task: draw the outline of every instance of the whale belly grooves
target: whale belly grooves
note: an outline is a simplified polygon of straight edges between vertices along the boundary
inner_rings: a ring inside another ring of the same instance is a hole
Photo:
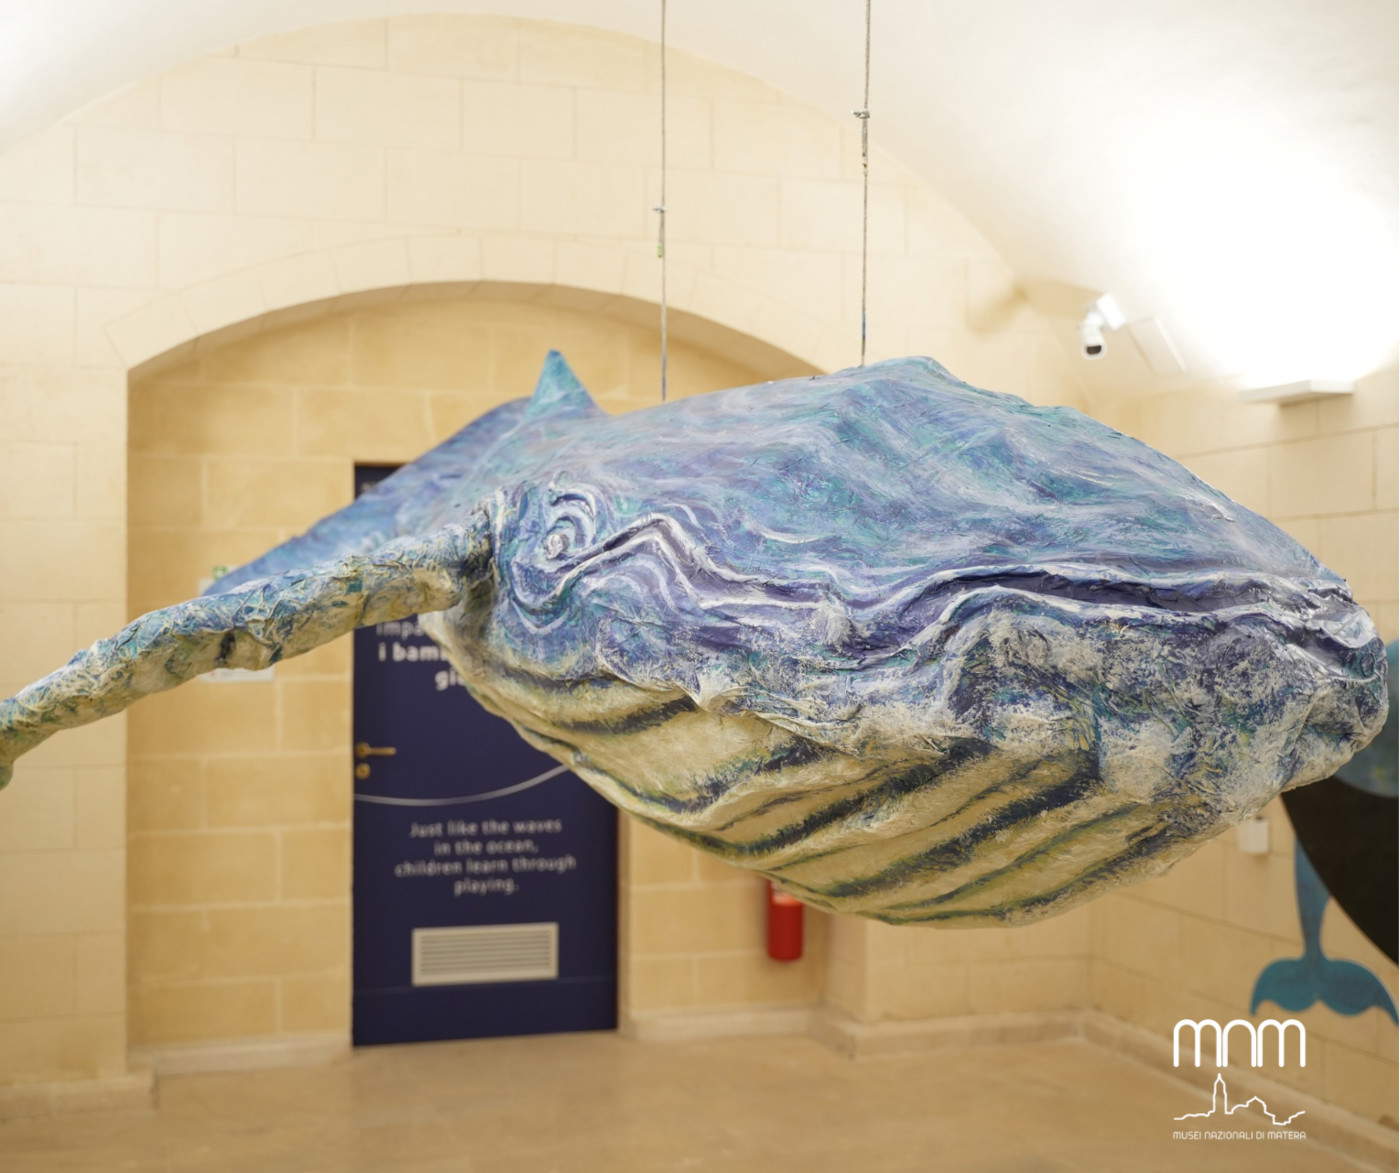
[[[924,759],[881,760],[841,753],[753,716],[703,710],[682,694],[657,693],[617,679],[555,680],[500,658],[448,647],[448,653],[480,702],[512,723],[526,740],[568,766],[612,803],[659,830],[733,864],[759,872],[812,906],[899,923],[951,928],[1030,921],[1079,903],[1105,882],[1158,873],[1215,830],[1211,813],[1188,802],[1134,801],[1105,784],[1087,751],[1029,760],[975,739],[956,740]]]
[[[473,693],[488,709],[510,721],[525,739],[571,768],[618,806],[640,816],[663,816],[681,829],[702,833],[733,826],[759,807],[769,806],[792,788],[829,787],[870,771],[870,764],[807,741],[756,717],[705,711],[681,693],[658,693],[618,680],[590,682],[562,692],[553,684],[543,685],[465,659],[458,670]]]
[[[1295,611],[1262,607],[1253,582],[1183,607],[1180,594],[1119,589],[1110,601],[1084,598],[1057,579],[939,591],[932,622],[900,637],[899,654],[864,668],[859,693],[839,673],[804,672],[802,688],[782,696],[748,678],[703,705],[679,655],[679,681],[670,687],[642,687],[609,672],[607,655],[584,659],[572,670],[522,656],[514,641],[466,615],[428,625],[477,699],[617,806],[657,829],[739,867],[757,871],[811,905],[901,924],[954,927],[1026,923],[1067,909],[1112,886],[1159,873],[1283,789],[1329,772],[1367,718],[1347,710],[1362,693],[1347,687],[1347,672],[1367,669],[1365,655],[1328,667],[1350,638],[1365,651],[1367,631],[1317,619],[1334,605],[1332,590],[1322,590]],[[1276,652],[1279,623],[1322,633]]]

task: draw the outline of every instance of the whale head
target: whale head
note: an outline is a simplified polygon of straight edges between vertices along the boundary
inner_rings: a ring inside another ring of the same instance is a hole
[[[903,921],[959,916],[1022,920],[1074,901],[1108,881],[1154,872],[1288,788],[1328,776],[1372,737],[1384,716],[1384,652],[1372,624],[1339,579],[1278,528],[1214,490],[1171,459],[1068,408],[1041,408],[959,382],[933,360],[918,358],[721,392],[611,418],[572,394],[541,437],[546,409],[503,443],[500,481],[483,496],[493,553],[492,588],[443,635],[466,659],[483,656],[566,688],[624,685],[667,701],[692,731],[656,739],[655,757],[549,733],[548,693],[532,720],[508,713],[622,805],[734,861],[760,867],[811,902]],[[836,805],[846,813],[796,850],[762,848],[753,779],[764,775],[791,822]],[[721,730],[748,721],[760,743],[744,770],[708,751]],[[766,755],[777,737],[809,747],[802,770],[766,769]],[[985,871],[1033,854],[1026,875],[953,897]],[[642,798],[658,786],[670,798],[695,790],[714,799],[680,813]],[[870,800],[852,803],[851,778],[870,777]],[[467,677],[490,698],[492,683],[481,671]]]

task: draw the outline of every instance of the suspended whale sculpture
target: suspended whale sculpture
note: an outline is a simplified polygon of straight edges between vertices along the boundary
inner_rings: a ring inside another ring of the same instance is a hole
[[[1285,789],[1330,776],[1375,734],[1386,712],[1383,644],[1343,582],[1280,530],[1203,483],[1169,458],[1078,413],[973,388],[923,357],[720,392],[611,417],[597,408],[559,355],[551,353],[533,397],[498,407],[314,528],[218,581],[208,595],[145,615],[0,706],[0,769],[53,732],[118,712],[137,699],[219,667],[260,668],[366,625],[418,614],[475,696],[624,810],[683,840],[766,875],[807,903],[893,922],[960,926],[1025,922],[1066,908],[1114,885],[1157,873]]]

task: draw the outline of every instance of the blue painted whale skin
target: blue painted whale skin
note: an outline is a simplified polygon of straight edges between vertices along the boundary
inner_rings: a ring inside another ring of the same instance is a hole
[[[896,922],[955,926],[1020,923],[1068,908],[1115,884],[1155,874],[1285,789],[1327,777],[1374,736],[1385,716],[1383,644],[1342,581],[1276,527],[1206,485],[1169,458],[1078,413],[970,387],[925,357],[720,392],[613,417],[598,409],[558,355],[550,354],[534,396],[494,410],[313,529],[221,580],[209,595],[146,616],[0,706],[0,761],[9,761],[57,728],[90,720],[215,666],[261,667],[361,625],[419,612],[475,696],[620,807],[665,832],[765,875],[812,905]]]

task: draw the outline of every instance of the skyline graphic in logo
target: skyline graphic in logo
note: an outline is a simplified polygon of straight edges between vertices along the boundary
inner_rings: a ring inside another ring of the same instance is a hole
[[[1264,1115],[1277,1127],[1286,1127],[1299,1117],[1305,1114],[1305,1110],[1300,1110],[1282,1119],[1276,1116],[1260,1096],[1252,1096],[1243,1102],[1232,1105],[1229,1100],[1228,1088],[1222,1073],[1217,1073],[1212,1089],[1211,1107],[1208,1111],[1187,1113],[1173,1117],[1176,1122],[1191,1119],[1207,1119],[1219,1115],[1230,1116],[1257,1104]]]

